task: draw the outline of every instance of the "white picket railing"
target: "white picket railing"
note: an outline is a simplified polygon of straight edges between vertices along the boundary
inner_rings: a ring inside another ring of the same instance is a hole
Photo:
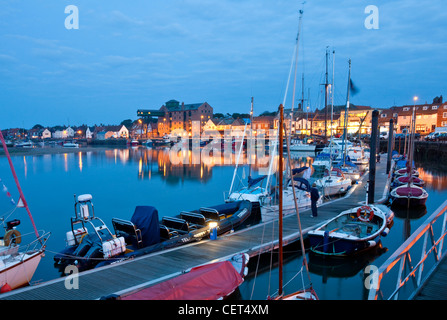
[[[447,200],[446,200],[396,251],[385,261],[374,276],[369,291],[368,300],[387,299],[399,299],[399,294],[404,287],[409,290],[406,286],[409,282],[413,284],[413,288],[410,292],[408,299],[412,299],[418,292],[421,287],[446,254],[443,244],[446,233],[447,211]],[[396,285],[392,292],[386,297],[383,288],[384,282],[392,281],[394,278]],[[424,272],[424,265],[427,259],[432,253],[435,260],[434,264],[428,272]],[[417,256],[417,252],[420,241],[423,241],[422,246],[422,252],[418,261],[414,264],[412,257]],[[399,266],[396,277],[395,272],[391,275],[391,271],[395,266]],[[442,222],[442,227],[434,226],[437,221]],[[438,237],[435,237],[435,233],[440,233]]]

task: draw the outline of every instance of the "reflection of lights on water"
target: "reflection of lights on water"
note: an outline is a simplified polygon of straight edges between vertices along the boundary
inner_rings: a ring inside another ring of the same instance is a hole
[[[24,161],[24,173],[26,179],[27,176],[27,165],[26,158],[24,155],[23,159]]]
[[[139,164],[139,172],[140,176],[142,173],[142,165],[143,163],[142,158],[140,155]]]
[[[436,190],[443,190],[447,189],[447,177],[445,174],[439,173],[434,175],[429,171],[423,169],[423,168],[419,167],[418,170],[419,174],[419,178],[420,178],[425,181],[426,188],[427,187],[429,187]]]
[[[68,172],[68,154],[66,153],[64,153],[64,166],[65,172]]]
[[[83,164],[82,159],[82,152],[80,152],[78,153],[79,159],[79,168],[82,173]]]

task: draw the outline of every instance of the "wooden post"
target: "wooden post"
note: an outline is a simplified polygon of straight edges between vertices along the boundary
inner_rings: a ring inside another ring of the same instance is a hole
[[[368,198],[368,203],[374,203],[375,184],[376,164],[376,155],[378,128],[378,116],[379,112],[375,109],[372,114],[372,127],[370,143],[370,152],[369,175]]]
[[[390,119],[389,124],[388,146],[387,151],[388,154],[387,159],[387,163],[386,174],[390,174],[389,173],[391,167],[392,151],[392,143],[394,139],[394,128],[393,123],[394,123],[393,119]]]

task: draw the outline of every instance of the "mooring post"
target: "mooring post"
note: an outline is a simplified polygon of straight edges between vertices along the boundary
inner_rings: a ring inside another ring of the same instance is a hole
[[[388,144],[387,153],[387,163],[386,174],[389,174],[390,168],[391,168],[392,150],[393,143],[392,143],[394,139],[394,130],[393,123],[394,123],[393,119],[390,119],[389,124]]]
[[[370,152],[369,175],[368,198],[368,203],[374,203],[375,183],[376,165],[377,140],[378,132],[378,116],[379,112],[375,109],[372,113],[372,124],[370,144]]]

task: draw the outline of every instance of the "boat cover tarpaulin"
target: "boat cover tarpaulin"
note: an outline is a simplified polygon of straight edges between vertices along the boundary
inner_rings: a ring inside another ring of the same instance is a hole
[[[252,179],[250,175],[248,178],[248,187],[250,187],[265,179],[267,176],[268,175],[264,175],[253,179],[253,177]]]
[[[406,196],[411,197],[409,196],[418,197],[422,196],[423,192],[423,190],[419,188],[413,187],[409,187],[403,186],[405,187],[400,187],[396,188],[396,191],[397,195],[402,196]]]
[[[224,261],[205,265],[194,268],[189,272],[158,284],[121,297],[121,300],[216,300],[226,296],[233,292],[243,281],[241,274],[236,270],[230,261]]]
[[[158,212],[156,208],[151,206],[137,206],[131,219],[131,221],[137,228],[141,230],[141,234],[144,247],[161,242],[160,241],[160,230],[158,216]]]
[[[303,167],[297,168],[292,169],[292,175],[294,175],[302,172],[308,169],[310,167],[304,166]]]
[[[310,192],[311,188],[309,181],[303,178],[299,177],[294,177],[293,180],[294,180],[294,184],[297,188],[301,190]]]

